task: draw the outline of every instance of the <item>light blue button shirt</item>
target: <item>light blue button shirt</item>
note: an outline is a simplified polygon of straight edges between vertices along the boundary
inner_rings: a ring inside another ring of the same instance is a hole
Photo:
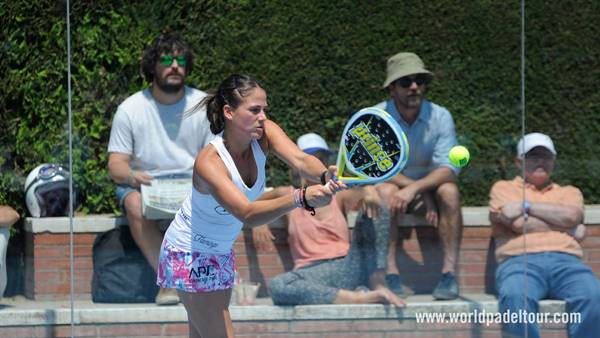
[[[400,125],[408,140],[409,146],[409,157],[406,165],[402,173],[408,177],[415,180],[423,177],[433,170],[440,167],[447,167],[451,169],[455,175],[459,174],[460,170],[452,165],[448,158],[448,154],[451,148],[457,144],[454,121],[449,111],[445,108],[424,99],[417,119],[410,125],[404,120],[396,109],[394,101],[390,98],[389,100],[381,102],[375,106],[388,112]]]

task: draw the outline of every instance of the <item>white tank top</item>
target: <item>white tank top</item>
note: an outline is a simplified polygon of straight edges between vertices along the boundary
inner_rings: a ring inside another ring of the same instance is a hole
[[[229,253],[242,227],[243,223],[221,206],[212,195],[200,193],[192,186],[192,193],[186,199],[170,225],[165,235],[165,240],[174,247],[184,251],[199,251],[203,253],[225,254]],[[257,141],[252,139],[251,146],[253,155],[257,168],[257,177],[253,187],[247,187],[239,173],[231,156],[226,149],[221,135],[217,135],[214,140],[210,142],[216,149],[229,172],[233,182],[240,191],[244,193],[248,200],[253,201],[262,194],[265,184],[265,167],[266,157]]]

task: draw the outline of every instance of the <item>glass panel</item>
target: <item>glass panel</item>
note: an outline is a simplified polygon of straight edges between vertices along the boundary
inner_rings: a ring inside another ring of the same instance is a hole
[[[581,152],[593,138],[584,140],[582,126],[594,126],[597,114],[589,103],[595,95],[587,93],[597,81],[597,77],[589,73],[589,63],[580,57],[589,53],[583,46],[591,39],[589,10],[593,10],[596,4],[580,3],[574,11],[568,13],[578,18],[569,30],[559,30],[556,18],[566,10],[561,5],[542,6],[530,1],[526,8],[525,34],[526,38],[525,85],[522,130],[525,135],[523,144],[518,146],[516,153],[525,153],[524,159],[517,159],[517,175],[525,178],[527,185],[519,185],[521,197],[513,196],[516,204],[505,204],[502,215],[517,211],[523,213],[514,218],[515,231],[526,234],[504,236],[495,243],[500,243],[497,251],[512,258],[503,260],[499,268],[498,278],[503,281],[500,287],[501,307],[514,311],[521,308],[530,312],[526,318],[521,318],[526,324],[506,326],[511,333],[532,336],[557,334],[573,336],[584,335],[583,330],[597,330],[596,317],[588,317],[587,313],[598,313],[594,306],[586,305],[574,299],[596,299],[599,292],[598,270],[593,257],[594,221],[589,211],[594,209],[594,170],[587,171],[595,166],[597,162],[594,156]],[[495,189],[496,203],[511,190],[507,186]],[[563,120],[567,118],[566,111],[577,111],[576,122]],[[542,299],[535,317],[538,299]],[[587,238],[583,238],[587,227]],[[573,33],[577,38],[571,39]],[[545,282],[539,283],[541,277]]]
[[[2,18],[2,74],[3,82],[1,99],[2,119],[2,134],[0,144],[2,154],[0,179],[1,183],[0,204],[13,207],[21,218],[15,223],[11,218],[11,214],[2,209],[2,229],[11,228],[6,234],[11,234],[7,250],[4,233],[0,241],[0,295],[4,295],[0,312],[0,336],[33,336],[41,334],[41,328],[57,325],[57,330],[67,330],[72,321],[69,315],[70,284],[71,276],[70,265],[69,215],[70,211],[69,196],[72,170],[70,165],[67,75],[67,51],[66,14],[64,6],[42,6],[15,2],[3,4],[0,14]],[[27,315],[22,315],[22,309],[32,309]],[[68,309],[63,317],[60,309]]]

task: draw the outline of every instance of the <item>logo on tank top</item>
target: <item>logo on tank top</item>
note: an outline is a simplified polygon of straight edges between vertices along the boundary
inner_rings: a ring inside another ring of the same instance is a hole
[[[193,236],[193,240],[211,248],[214,248],[218,246],[218,244],[217,243],[206,238],[204,235],[200,234],[194,234]]]
[[[226,209],[221,206],[216,206],[214,209],[217,214],[222,215],[230,215],[230,214]]]

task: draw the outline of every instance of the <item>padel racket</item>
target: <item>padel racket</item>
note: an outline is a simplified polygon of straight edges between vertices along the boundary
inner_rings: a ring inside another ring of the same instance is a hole
[[[347,123],[343,132],[338,153],[337,164],[338,170],[337,179],[347,184],[373,184],[389,179],[398,173],[406,164],[408,157],[409,146],[405,135],[396,121],[386,111],[373,107],[361,109],[353,115]]]

